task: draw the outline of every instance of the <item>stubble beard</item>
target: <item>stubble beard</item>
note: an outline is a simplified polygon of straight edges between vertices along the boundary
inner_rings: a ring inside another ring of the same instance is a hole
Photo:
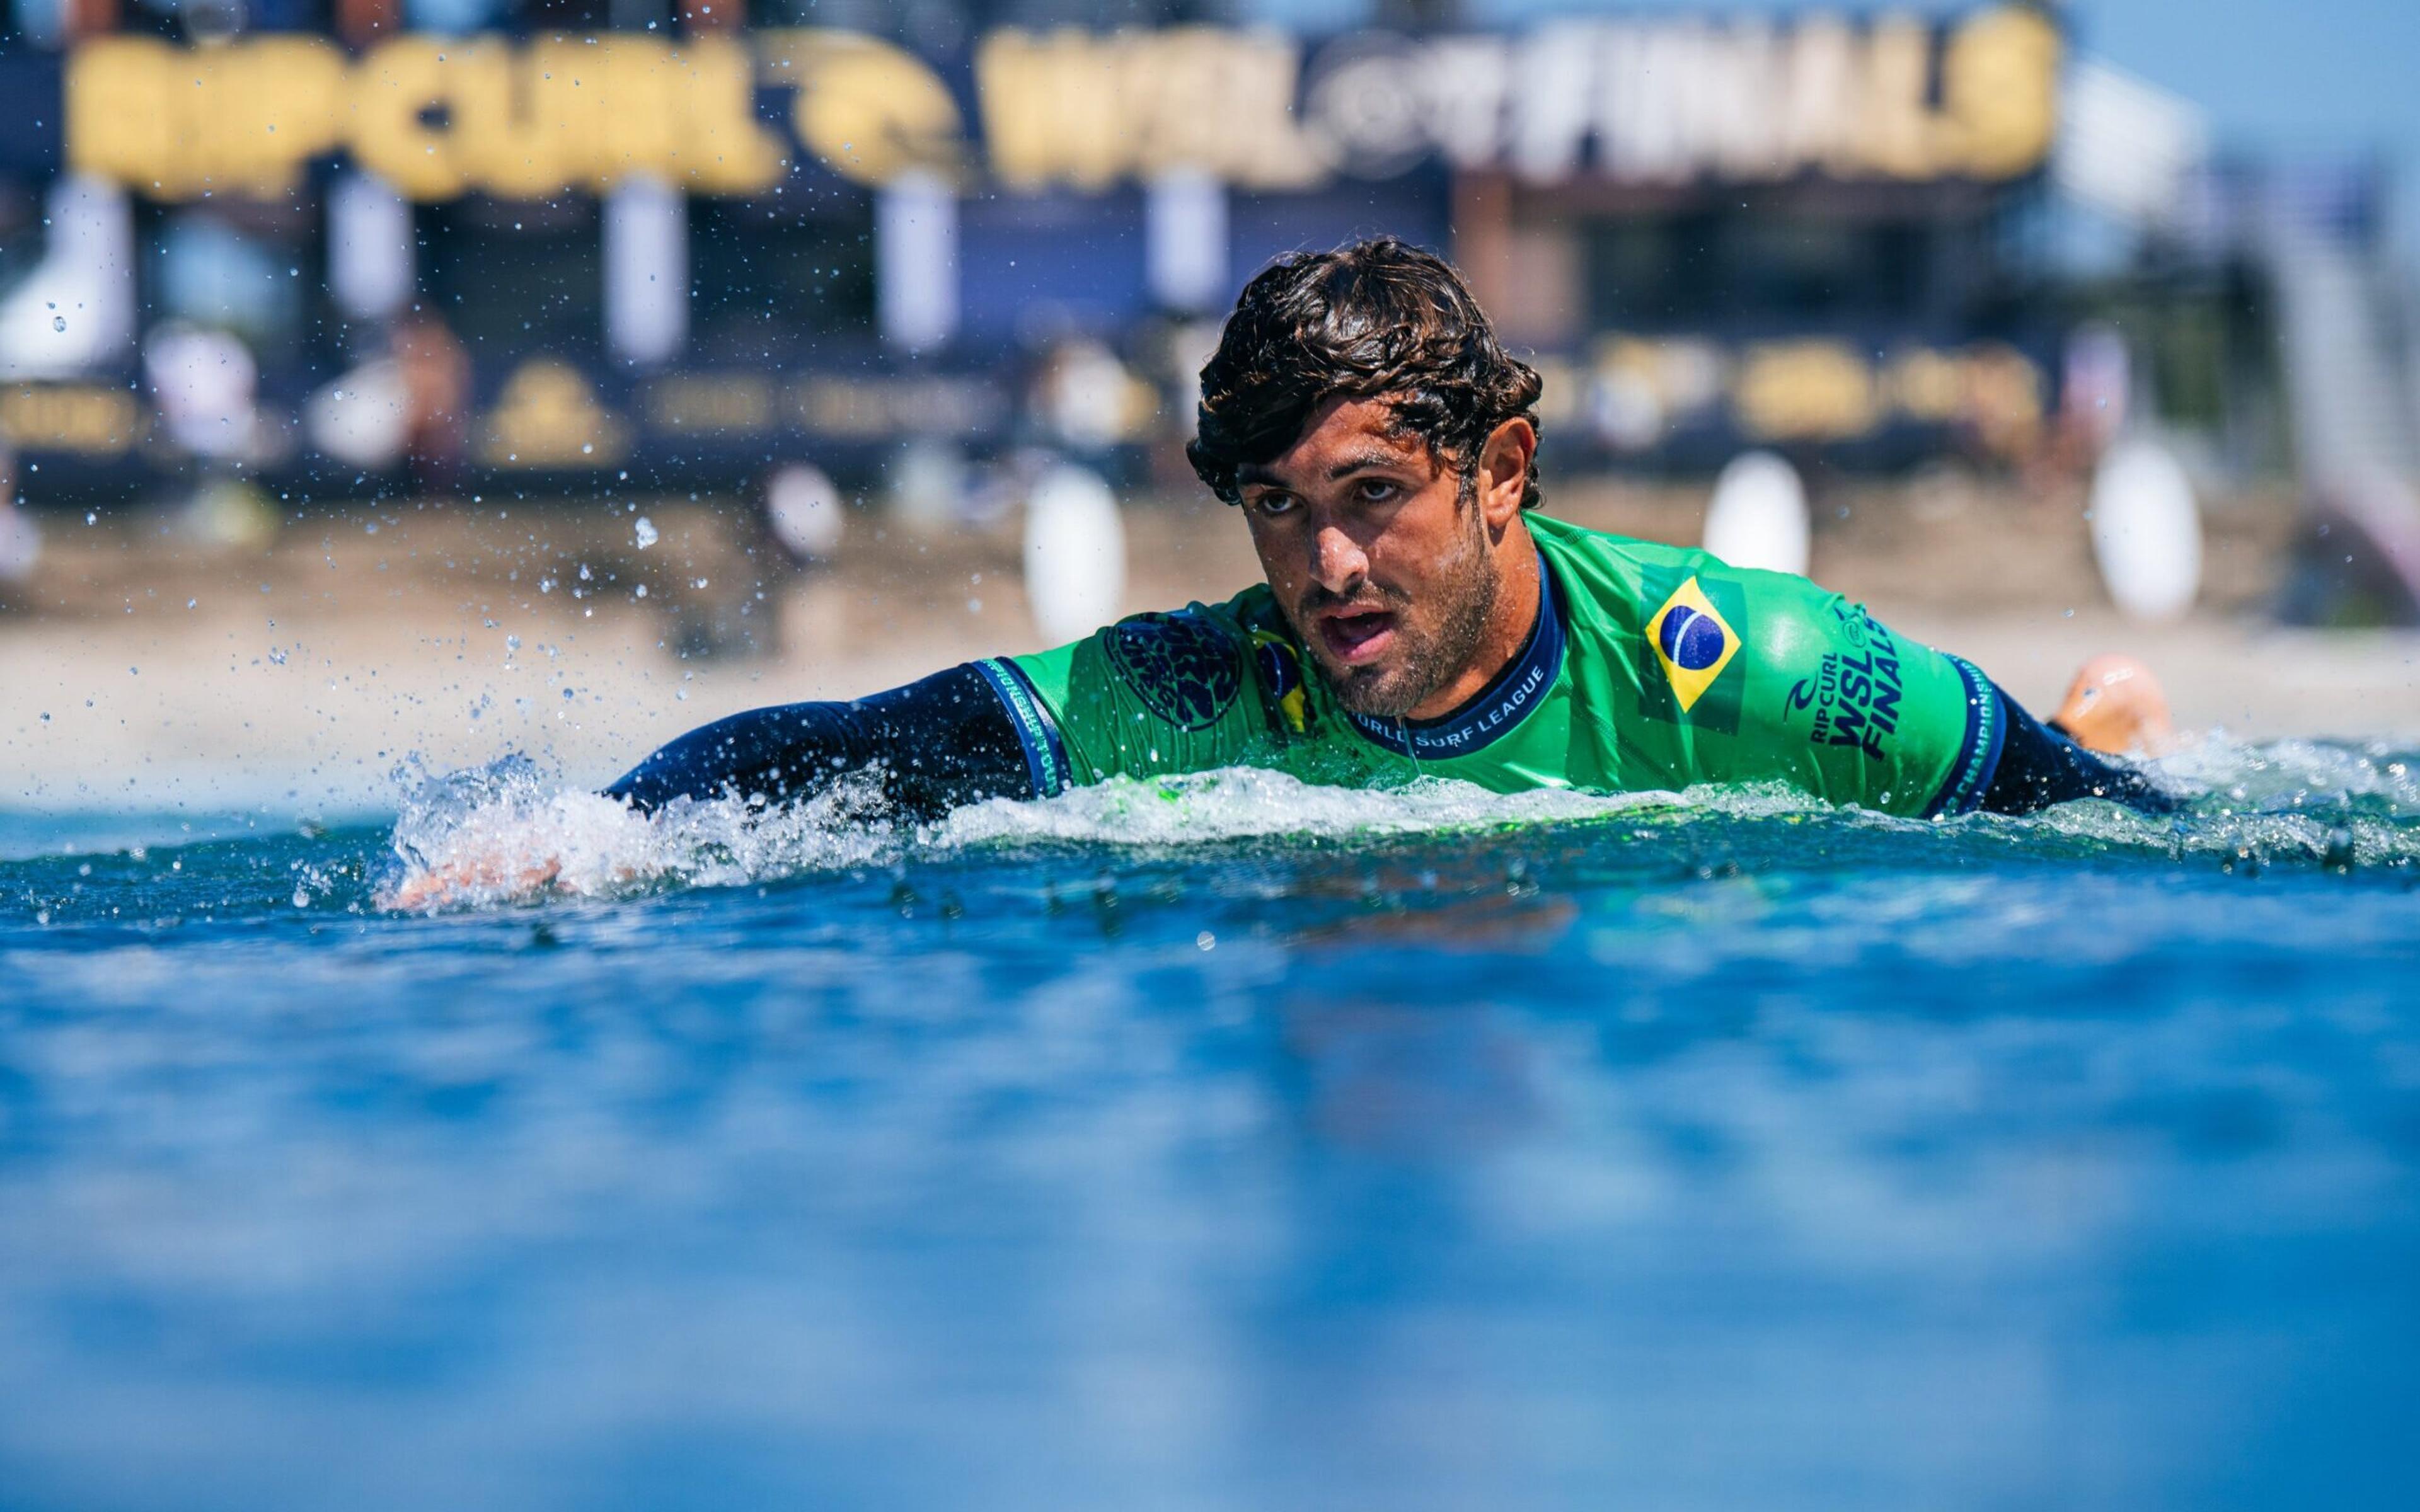
[[[1497,583],[1488,560],[1483,519],[1475,505],[1466,509],[1471,527],[1462,537],[1463,550],[1442,577],[1441,586],[1452,600],[1443,620],[1431,629],[1415,625],[1399,595],[1388,594],[1397,612],[1398,651],[1380,665],[1341,669],[1319,663],[1340,704],[1349,712],[1373,718],[1401,719],[1461,675],[1480,649],[1496,598]]]

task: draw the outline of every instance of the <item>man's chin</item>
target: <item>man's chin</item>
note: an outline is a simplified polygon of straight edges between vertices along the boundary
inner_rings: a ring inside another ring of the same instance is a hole
[[[1321,656],[1318,663],[1339,704],[1352,714],[1374,718],[1392,719],[1404,717],[1423,699],[1409,670],[1398,664],[1336,668]]]

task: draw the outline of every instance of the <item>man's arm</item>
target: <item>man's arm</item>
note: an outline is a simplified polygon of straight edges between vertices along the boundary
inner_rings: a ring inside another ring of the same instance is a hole
[[[969,663],[856,702],[793,703],[750,711],[705,725],[662,747],[605,790],[607,795],[651,812],[680,797],[705,799],[727,795],[771,805],[814,795],[855,770],[876,771],[886,797],[910,816],[931,819],[957,806],[993,796],[1030,797],[1052,790],[1035,769],[1028,736],[1036,729],[1011,716],[1014,689],[1002,689],[1001,680],[1020,675],[999,663]]]
[[[2028,814],[2055,804],[2085,798],[2102,798],[2122,803],[2146,812],[2164,814],[2177,810],[2180,801],[2132,768],[2113,764],[2076,743],[2064,731],[2040,723],[1994,684],[2007,731],[1996,769],[1977,806],[1983,811],[2005,814]]]
[[[1717,591],[1729,579],[1746,642],[1738,658],[1746,672],[1739,739],[1724,747],[1707,743],[1707,764],[1720,780],[1784,777],[1827,799],[1929,819],[1981,811],[2020,815],[2075,799],[2102,798],[2157,813],[2172,811],[2177,802],[2142,775],[2088,751],[2062,731],[2039,722],[1974,664],[1895,634],[1857,605],[1794,576],[1724,570],[1699,572]]]

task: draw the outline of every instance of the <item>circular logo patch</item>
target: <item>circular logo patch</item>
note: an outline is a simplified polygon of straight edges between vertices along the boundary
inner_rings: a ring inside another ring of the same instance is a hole
[[[1686,671],[1704,671],[1721,658],[1727,640],[1723,627],[1714,618],[1685,605],[1675,606],[1663,619],[1659,637],[1662,649],[1674,665]]]
[[[1125,680],[1156,714],[1182,730],[1202,730],[1215,723],[1237,699],[1242,687],[1235,642],[1216,625],[1190,612],[1139,615],[1113,625],[1107,638],[1109,654]]]

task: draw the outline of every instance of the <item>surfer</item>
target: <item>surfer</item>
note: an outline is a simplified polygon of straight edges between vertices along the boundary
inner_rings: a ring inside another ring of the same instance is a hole
[[[921,815],[988,796],[1048,796],[1075,784],[1249,764],[1278,766],[1313,781],[1364,785],[1419,775],[1455,778],[1502,792],[1550,784],[1606,792],[1779,779],[1828,800],[1916,816],[2025,811],[2085,796],[2164,808],[2157,787],[2028,714],[1972,664],[1896,636],[1859,607],[1798,577],[1732,569],[1703,552],[1589,532],[1539,514],[1537,373],[1505,350],[1455,270],[1433,255],[1387,238],[1278,261],[1246,287],[1205,369],[1190,460],[1205,486],[1242,513],[1267,578],[1224,603],[1135,617],[1049,653],[976,661],[868,699],[766,708],[711,723],[661,748],[607,790],[642,810],[723,794],[773,803],[822,789],[849,770],[878,769],[888,797]],[[2081,674],[2063,712],[2104,751],[2150,745],[2165,732],[2163,701],[2140,664],[2102,657]]]
[[[2172,801],[2142,776],[2032,717],[1973,664],[1896,635],[1859,606],[1795,576],[1732,568],[1704,551],[1591,532],[1539,513],[1537,373],[1506,350],[1453,268],[1393,238],[1280,259],[1247,285],[1205,368],[1189,461],[1206,486],[1241,512],[1266,577],[1224,603],[1137,616],[1041,655],[980,659],[868,698],[762,708],[701,727],[655,751],[606,791],[640,810],[722,795],[778,805],[866,770],[902,811],[927,817],[984,797],[1047,797],[1078,784],[1249,764],[1277,767],[1313,782],[1363,785],[1435,775],[1502,792],[1551,785],[1606,792],[1779,780],[1832,802],[1919,817],[2027,810],[2094,796],[2158,810]],[[2080,737],[2108,753],[2147,747],[2165,735],[2164,704],[2140,664],[2104,657],[2086,667],[2063,710]]]

